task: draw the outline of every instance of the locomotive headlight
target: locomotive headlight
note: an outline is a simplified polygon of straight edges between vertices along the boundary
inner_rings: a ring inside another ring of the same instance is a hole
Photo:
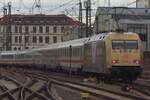
[[[135,65],[136,64],[140,64],[140,60],[134,60]]]
[[[119,62],[118,60],[112,60],[112,64],[115,64]]]

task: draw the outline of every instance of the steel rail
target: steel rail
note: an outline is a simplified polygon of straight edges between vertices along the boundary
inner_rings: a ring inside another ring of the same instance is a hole
[[[150,100],[150,86],[138,83],[133,83],[133,89],[141,92],[147,95],[147,97],[148,95]]]
[[[15,91],[17,91],[22,87],[20,87],[10,90],[8,90],[0,94],[0,99],[8,97],[12,99],[13,100],[17,100],[19,99],[15,99],[17,98],[12,95]]]
[[[7,89],[7,87],[4,87],[6,86],[1,84],[2,93],[0,95],[0,99],[5,98],[9,99],[10,100],[30,100],[34,98],[38,98],[40,100],[56,100],[58,99],[54,99],[51,95],[49,91],[48,93],[48,88],[46,87],[49,87],[45,84],[35,91],[30,89],[34,83],[39,82],[34,80],[36,79],[33,79],[29,81],[24,84],[18,81],[17,78],[18,75],[15,77],[16,74],[14,72],[8,71],[8,74],[5,73],[5,77],[4,75],[2,76],[1,77],[1,78],[5,78],[6,80],[11,81],[17,85],[19,87],[12,89]],[[17,97],[15,97],[12,95],[16,93],[18,93]],[[42,94],[42,91],[46,91],[47,93]],[[10,74],[10,73],[13,75],[12,77]],[[41,94],[40,92],[41,90]],[[45,85],[47,86],[44,86]]]
[[[140,97],[130,95],[124,94],[121,93],[121,94],[117,92],[112,91],[100,88],[97,88],[93,86],[89,85],[87,85],[79,83],[69,81],[62,79],[60,79],[48,76],[42,74],[38,74],[27,72],[26,72],[29,77],[31,74],[32,78],[34,76],[36,78],[47,81],[48,80],[53,83],[56,84],[67,87],[72,88],[79,91],[84,91],[90,93],[95,96],[103,96],[110,99],[117,99],[121,97],[124,98],[129,99],[133,99],[140,100],[145,99]],[[90,90],[94,90],[93,89],[98,92],[98,91],[102,91],[110,94],[114,96],[113,97],[109,97],[109,95],[105,95],[99,94],[95,92],[94,92]],[[81,89],[83,88],[88,88],[86,89]],[[76,85],[77,87],[74,86]]]

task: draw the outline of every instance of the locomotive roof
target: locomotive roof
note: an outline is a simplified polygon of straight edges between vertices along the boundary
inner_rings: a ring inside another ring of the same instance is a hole
[[[93,35],[92,37],[88,38],[88,41],[86,42],[91,42],[100,40],[104,40],[107,34],[108,33],[100,33],[102,34]]]

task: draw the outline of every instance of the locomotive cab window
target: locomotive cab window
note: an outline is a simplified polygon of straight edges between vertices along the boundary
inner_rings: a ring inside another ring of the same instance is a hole
[[[115,49],[124,49],[124,41],[117,40],[113,40],[112,43],[112,48]]]
[[[128,49],[138,49],[138,41],[125,41],[125,48]]]
[[[112,48],[115,49],[138,49],[138,41],[134,40],[113,40],[112,43]]]

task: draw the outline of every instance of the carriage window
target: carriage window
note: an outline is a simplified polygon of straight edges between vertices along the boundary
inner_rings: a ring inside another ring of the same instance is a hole
[[[2,58],[4,59],[8,59],[11,58],[9,59],[13,58],[13,55],[2,55]]]
[[[65,55],[67,58],[67,48],[65,48]]]
[[[76,56],[78,56],[78,48],[76,48]]]
[[[68,57],[68,48],[66,48],[66,57]]]
[[[138,47],[138,41],[125,41],[125,48],[128,49],[137,49]]]
[[[77,52],[77,48],[75,48],[75,56],[77,56],[78,50]]]
[[[62,53],[63,51],[63,56],[65,56],[65,51],[63,47]]]
[[[66,48],[64,48],[64,56],[66,56]]]
[[[115,49],[124,49],[124,41],[120,41],[114,40],[112,42],[112,48]]]
[[[82,56],[82,48],[80,48],[80,52],[81,54],[80,55]]]
[[[74,56],[74,51],[75,51],[73,47],[72,52],[72,56]]]
[[[76,56],[79,56],[79,48],[77,48],[77,52]]]
[[[78,57],[80,55],[79,48],[77,48],[78,53],[77,54]]]

